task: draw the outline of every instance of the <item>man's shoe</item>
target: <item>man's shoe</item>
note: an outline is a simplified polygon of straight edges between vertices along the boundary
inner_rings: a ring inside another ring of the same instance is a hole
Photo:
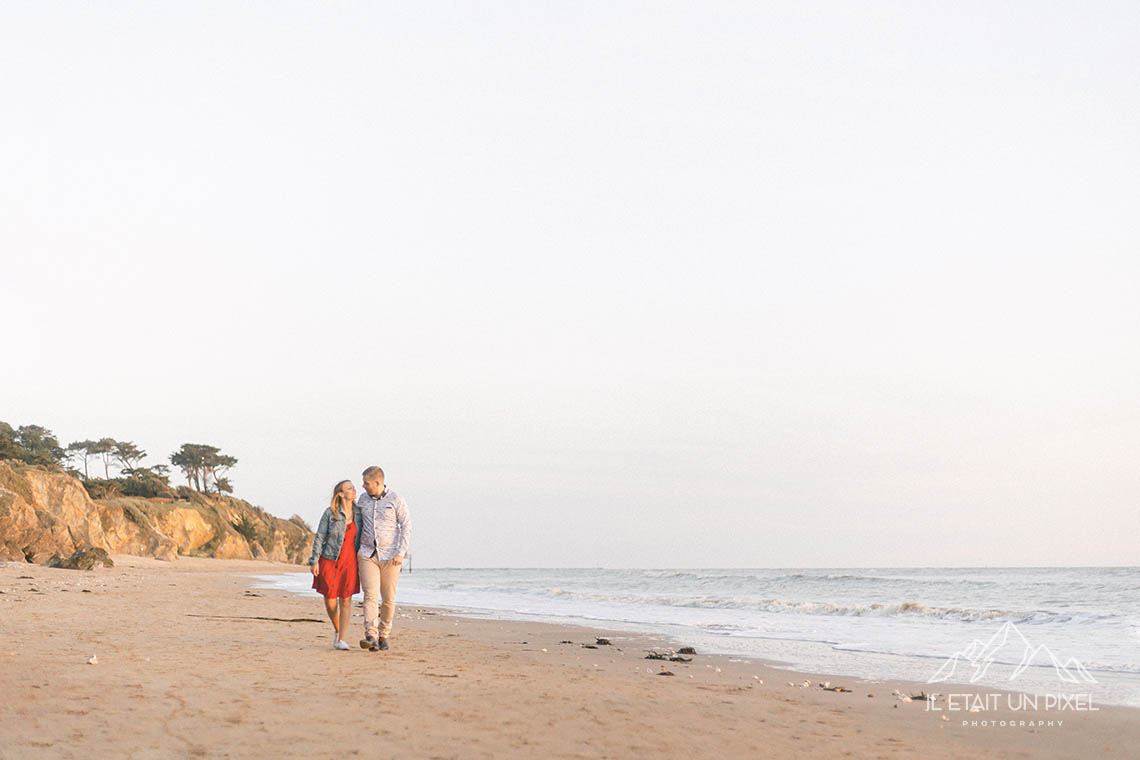
[[[377,650],[389,650],[389,645],[386,637],[381,637],[377,643]]]
[[[377,651],[378,647],[378,643],[376,639],[370,636],[360,641],[359,644],[361,648],[371,651]]]

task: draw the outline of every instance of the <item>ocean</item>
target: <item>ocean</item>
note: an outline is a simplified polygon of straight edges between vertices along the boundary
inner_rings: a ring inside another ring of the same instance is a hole
[[[417,569],[400,577],[398,604],[448,608],[474,615],[513,620],[541,621],[665,635],[703,652],[762,658],[796,670],[880,679],[933,680],[926,690],[947,692],[940,682],[961,683],[1042,694],[1088,694],[1095,704],[1140,705],[1140,567],[1115,568],[707,569],[696,570],[532,569]],[[314,595],[306,573],[258,577],[261,585]]]

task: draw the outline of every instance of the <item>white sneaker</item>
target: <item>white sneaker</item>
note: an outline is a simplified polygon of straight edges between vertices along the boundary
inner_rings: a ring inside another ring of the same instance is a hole
[[[334,648],[338,650],[342,650],[346,651],[350,649],[349,645],[343,640],[339,640],[334,643]]]

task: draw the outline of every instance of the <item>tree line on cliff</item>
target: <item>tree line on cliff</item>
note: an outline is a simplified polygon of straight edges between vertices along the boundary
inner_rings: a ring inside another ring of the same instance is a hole
[[[170,467],[165,464],[142,466],[148,453],[131,441],[119,441],[109,437],[74,441],[64,447],[50,429],[37,425],[23,425],[15,428],[0,420],[0,459],[10,459],[63,471],[80,479],[94,498],[106,498],[119,495],[149,497],[176,497],[184,490],[202,493],[232,493],[233,489],[227,474],[239,461],[213,445],[186,443],[168,456],[170,463],[181,470],[189,485],[175,487],[170,484]],[[91,477],[90,470],[91,459],[103,465],[103,478]],[[111,477],[112,469],[118,469],[118,477]]]

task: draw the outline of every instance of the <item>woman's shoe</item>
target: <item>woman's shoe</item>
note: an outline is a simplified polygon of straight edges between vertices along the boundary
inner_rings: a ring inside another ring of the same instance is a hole
[[[334,645],[334,648],[338,650],[348,651],[350,648],[346,642],[342,640],[337,640]]]

